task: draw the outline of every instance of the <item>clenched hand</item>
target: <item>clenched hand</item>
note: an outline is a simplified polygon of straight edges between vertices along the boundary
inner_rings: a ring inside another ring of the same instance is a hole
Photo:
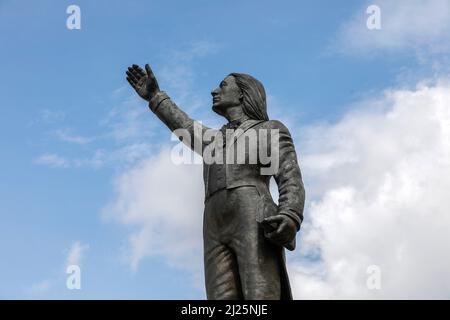
[[[265,236],[271,241],[275,243],[280,245],[284,245],[292,241],[295,237],[297,232],[297,228],[296,224],[293,219],[288,216],[281,214],[273,216],[264,219],[264,223],[276,224],[276,228],[270,232],[265,232]]]

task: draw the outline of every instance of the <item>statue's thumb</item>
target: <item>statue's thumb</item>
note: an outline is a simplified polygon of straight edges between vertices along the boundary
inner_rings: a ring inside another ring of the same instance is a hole
[[[152,71],[149,65],[150,64],[146,64],[145,66],[146,72],[149,77],[152,77]]]

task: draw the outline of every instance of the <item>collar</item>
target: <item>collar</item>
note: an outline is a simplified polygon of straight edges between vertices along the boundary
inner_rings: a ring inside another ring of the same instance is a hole
[[[250,119],[247,117],[242,117],[242,118],[234,120],[226,124],[221,128],[226,129],[231,129],[235,130],[239,127],[245,122]]]

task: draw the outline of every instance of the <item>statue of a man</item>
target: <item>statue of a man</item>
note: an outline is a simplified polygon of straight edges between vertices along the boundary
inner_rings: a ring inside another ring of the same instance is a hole
[[[175,105],[165,92],[160,91],[157,81],[148,63],[144,70],[136,65],[129,67],[127,72],[127,80],[140,96],[148,102],[150,108],[168,128],[181,138],[177,132],[183,130],[188,133],[188,140],[185,135],[182,140],[203,157],[205,193],[205,204],[203,226],[205,285],[208,299],[293,299],[285,264],[284,248],[295,249],[295,238],[303,219],[305,192],[293,142],[288,129],[279,121],[269,120],[266,108],[266,97],[263,85],[256,79],[246,74],[232,73],[222,80],[218,88],[212,91],[213,110],[227,119],[228,123],[219,130],[211,129],[193,120],[184,112]],[[269,188],[269,180],[273,176],[278,186],[279,193],[278,206],[272,199]],[[263,147],[270,151],[272,161],[277,163],[276,169],[270,174],[262,172],[273,164],[263,160]],[[212,154],[219,150],[224,150],[218,158],[226,160],[213,162],[205,161],[205,152],[214,146]],[[243,150],[240,163],[226,156]],[[240,141],[246,137],[257,137],[248,143],[244,143],[244,149],[239,150]],[[253,131],[254,135],[246,134]]]

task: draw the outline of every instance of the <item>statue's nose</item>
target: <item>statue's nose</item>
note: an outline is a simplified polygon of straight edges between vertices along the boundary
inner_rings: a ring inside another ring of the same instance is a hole
[[[214,98],[214,96],[218,95],[218,88],[214,89],[212,92],[211,90],[211,94]]]

